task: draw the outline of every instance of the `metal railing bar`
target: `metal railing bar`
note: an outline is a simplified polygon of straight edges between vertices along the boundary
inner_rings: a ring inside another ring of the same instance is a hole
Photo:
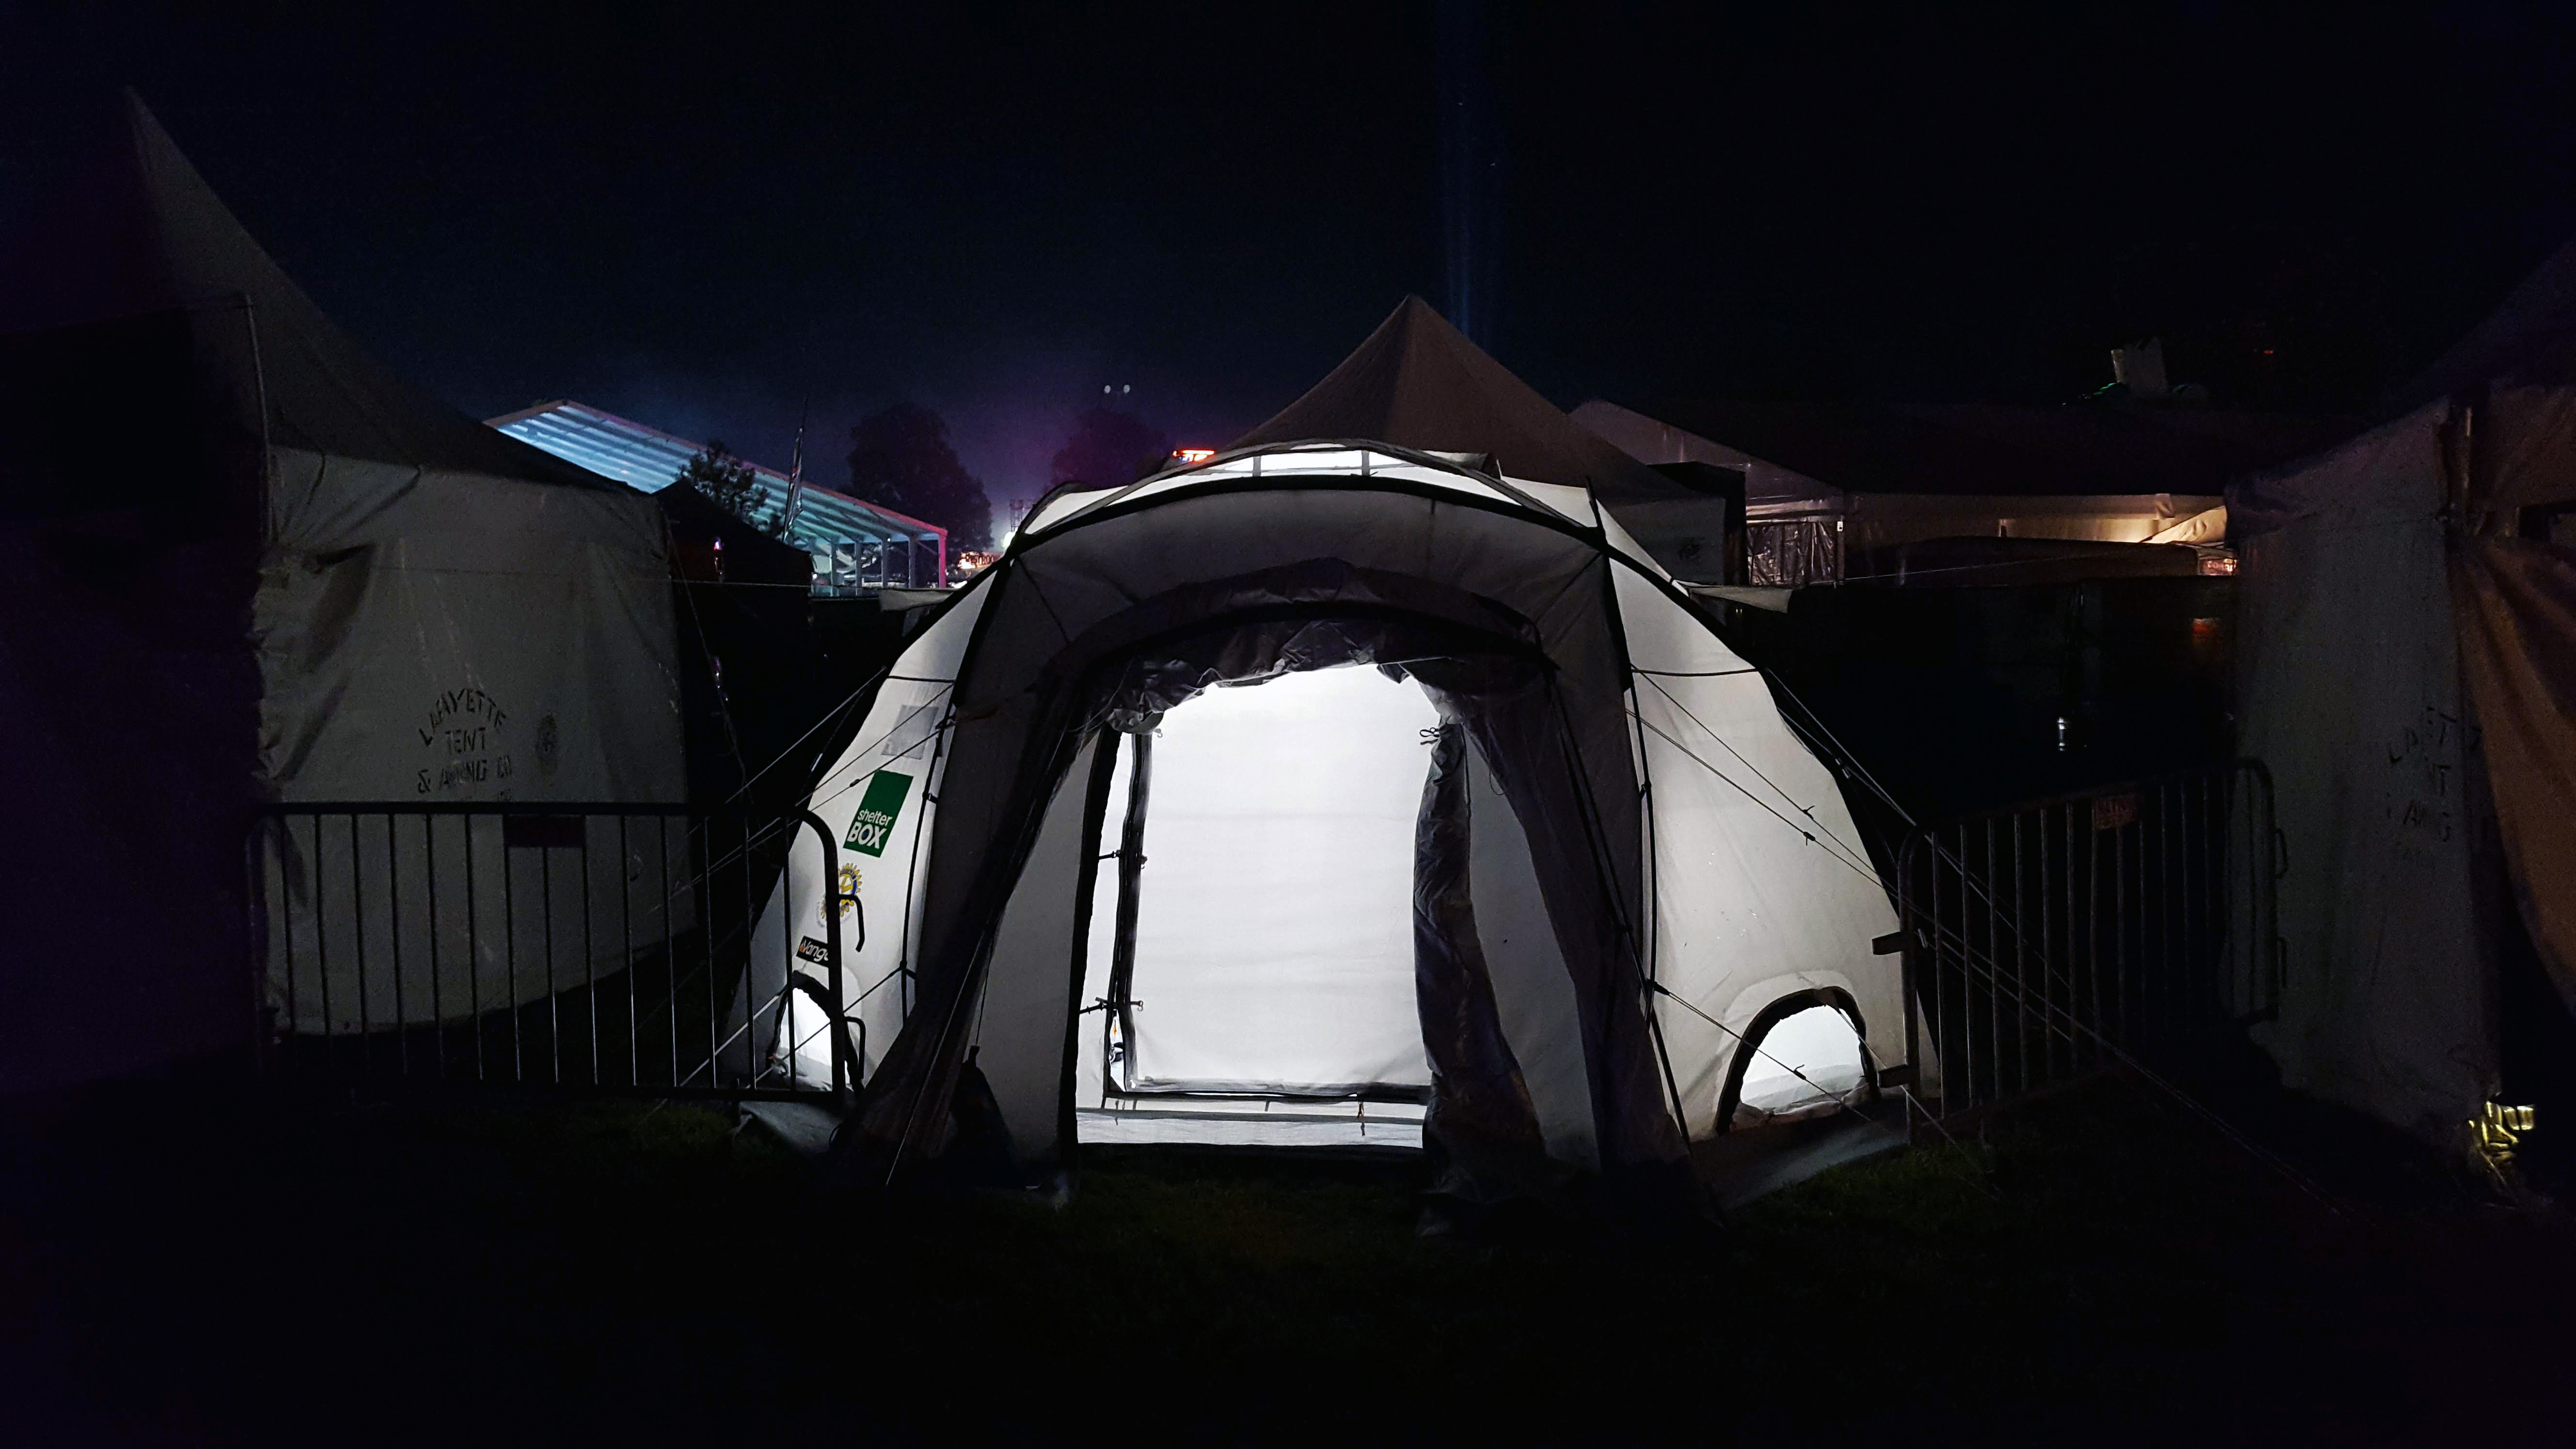
[[[719,1051],[716,1035],[718,1027],[714,979],[716,974],[713,929],[701,933],[705,950],[704,969],[707,1003],[706,1027],[708,1046],[707,1069],[712,1081],[717,1072],[716,1059]],[[712,883],[705,879],[714,872],[712,866],[692,883],[693,900],[697,901],[699,918],[705,922],[715,919]]]
[[[274,829],[267,832],[269,838],[279,841],[278,871],[280,910],[278,914],[283,918],[284,956],[286,972],[287,1032],[292,1033],[298,1021],[297,964],[294,937],[295,916],[291,885],[289,857],[299,854],[293,850],[292,828],[289,822],[277,821]],[[266,871],[263,862],[262,889],[264,899],[266,891]],[[268,822],[255,822],[253,829],[262,829]]]
[[[363,872],[358,849],[357,815],[353,812],[347,815],[352,870],[353,920],[357,961],[357,989],[360,1029],[358,1040],[359,1074],[362,1079],[369,1075],[372,1062],[372,1023],[365,950],[366,926],[363,885]]]
[[[409,1076],[408,1026],[403,973],[401,920],[399,906],[401,874],[396,856],[398,848],[393,814],[387,813],[384,817],[388,850],[388,901],[393,982],[397,1068],[402,1075]]]
[[[551,848],[540,843],[536,850],[540,874],[541,933],[545,974],[550,1080],[558,1085],[561,1081],[560,1038],[560,998],[556,988],[554,940],[551,889]]]
[[[503,917],[507,966],[507,1004],[512,1056],[512,1079],[525,1080],[525,1069],[522,1027],[524,1015],[517,980],[517,925],[515,913],[515,882],[517,871],[509,850],[506,829],[503,835],[502,861],[504,890]]]
[[[473,821],[468,817],[463,834],[466,886],[466,909],[469,999],[472,1007],[472,1026],[476,1079],[481,1080],[488,1075],[486,1063],[486,1025],[480,988],[481,966],[478,903],[475,886]]]
[[[592,1085],[600,1085],[601,1070],[599,1045],[596,958],[593,922],[594,907],[592,858],[588,845],[588,820],[584,819],[581,849],[581,870],[582,930],[585,1001],[589,1032],[589,1052],[588,1067]]]
[[[426,912],[428,919],[429,976],[432,999],[432,1029],[437,1061],[437,1075],[442,1082],[448,1075],[449,1057],[439,954],[440,921],[437,896],[435,817],[422,816],[426,891]]]
[[[679,1080],[679,1030],[678,1015],[679,967],[677,942],[666,932],[663,954],[670,1054],[670,1080],[675,1086]],[[657,828],[658,877],[666,911],[670,900],[668,816],[662,818]]]
[[[617,869],[620,877],[621,953],[626,983],[627,1035],[629,1062],[629,1085],[640,1085],[640,1049],[638,1034],[637,998],[640,990],[632,939],[632,864],[627,817],[620,816],[618,820]]]

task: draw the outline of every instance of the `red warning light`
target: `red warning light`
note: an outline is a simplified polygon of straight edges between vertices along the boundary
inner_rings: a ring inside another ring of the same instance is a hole
[[[1176,448],[1170,455],[1171,461],[1182,466],[1195,466],[1214,458],[1216,450],[1208,448]]]

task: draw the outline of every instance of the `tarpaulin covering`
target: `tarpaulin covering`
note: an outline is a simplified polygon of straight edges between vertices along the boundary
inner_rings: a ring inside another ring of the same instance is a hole
[[[2576,1009],[2576,543],[2566,521],[2576,513],[2576,336],[2549,333],[2523,352],[2516,366],[2469,406],[2466,417],[2466,496],[2458,513],[2465,527],[2453,554],[2453,597],[2463,668],[2478,722],[2515,905],[2560,998]],[[2576,287],[2576,247],[2541,278]]]
[[[2462,662],[2473,699],[2516,905],[2562,999],[2576,1009],[2576,878],[2576,713],[2576,550],[2508,539],[2475,541],[2459,553],[2455,588],[2460,596]]]
[[[2576,380],[2564,301],[2574,250],[2549,265],[2433,371],[2429,397],[2415,411],[2307,464],[2233,489],[2228,514],[2244,544],[2239,649],[2244,747],[2272,766],[2289,862],[2279,897],[2288,954],[2282,1018],[2272,1045],[2292,1082],[2356,1104],[2429,1137],[2452,1138],[2499,1086],[2499,973],[2507,931],[2525,932],[2563,1001],[2576,1005],[2576,555],[2551,522],[2576,506]]]
[[[2240,749],[2269,765],[2288,868],[2278,884],[2280,930],[2286,947],[2279,1019],[2268,1040],[2289,1085],[2339,1099],[2431,1136],[2468,1117],[2494,1077],[2493,1045],[2473,912],[2471,754],[2445,560],[2441,409],[2433,409],[2367,434],[2310,469],[2255,482],[2231,497],[2230,515],[2252,534],[2242,542],[2238,627]]]

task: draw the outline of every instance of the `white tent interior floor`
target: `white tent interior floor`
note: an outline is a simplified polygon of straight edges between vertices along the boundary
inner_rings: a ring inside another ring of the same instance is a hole
[[[1304,1102],[1273,1099],[1241,1100],[1169,1098],[1160,1100],[1128,1098],[1111,1107],[1080,1110],[1077,1115],[1077,1136],[1084,1144],[1294,1147],[1359,1147],[1420,1150],[1425,1108],[1419,1104],[1380,1102]]]

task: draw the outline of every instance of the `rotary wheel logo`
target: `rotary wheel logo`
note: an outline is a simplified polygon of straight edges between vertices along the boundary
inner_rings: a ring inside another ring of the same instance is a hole
[[[837,884],[837,892],[840,897],[840,914],[846,918],[854,908],[862,886],[862,875],[856,866],[845,863],[840,867]],[[818,906],[818,918],[828,923],[829,902]]]

